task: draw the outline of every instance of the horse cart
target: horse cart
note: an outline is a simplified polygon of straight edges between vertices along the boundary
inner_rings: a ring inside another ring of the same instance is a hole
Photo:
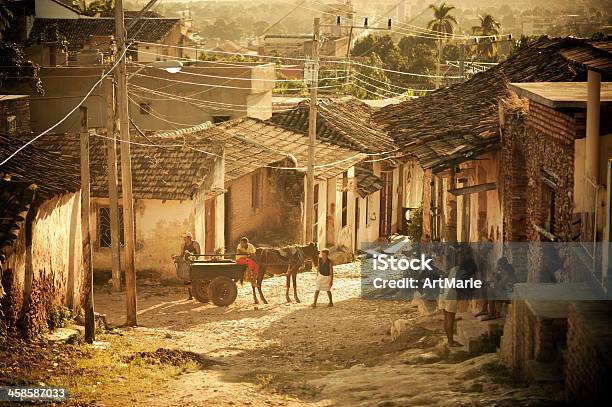
[[[210,301],[217,306],[227,306],[233,303],[237,296],[237,287],[236,282],[243,280],[246,264],[238,264],[234,261],[229,259],[206,259],[206,255],[194,255],[192,256],[174,256],[178,277],[191,284],[192,294],[199,302],[206,303]]]

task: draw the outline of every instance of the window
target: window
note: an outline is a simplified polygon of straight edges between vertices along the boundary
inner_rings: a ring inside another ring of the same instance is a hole
[[[9,115],[5,117],[4,128],[5,132],[8,134],[13,135],[17,133],[17,117],[14,115]]]
[[[227,115],[216,115],[214,116],[213,117],[213,123],[216,124],[225,122],[230,120],[231,118],[231,116]]]
[[[252,175],[252,210],[259,210],[263,205],[263,175],[261,170],[256,170]]]
[[[545,184],[542,189],[542,212],[543,226],[546,230],[552,234],[556,233],[554,229],[555,207],[555,192],[553,188]]]
[[[98,239],[100,247],[111,247],[110,212],[110,207],[100,207],[98,211],[98,227],[99,239]],[[122,247],[124,244],[124,231],[123,216],[123,212],[121,208],[119,208],[119,222],[120,244]]]
[[[144,102],[139,104],[140,112],[141,115],[149,115],[151,112],[151,104],[147,102]]]
[[[343,180],[343,186],[345,186],[343,189],[342,196],[342,202],[341,200],[342,208],[342,220],[341,227],[345,227],[347,225],[348,221],[348,189],[346,186],[348,186],[348,173],[344,172],[342,176]]]

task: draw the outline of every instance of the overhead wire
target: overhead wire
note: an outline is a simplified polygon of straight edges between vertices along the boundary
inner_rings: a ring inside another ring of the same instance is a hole
[[[119,63],[125,56],[129,46],[126,46],[123,51],[119,57],[109,70],[100,77],[76,106],[73,107],[67,114],[54,124],[50,127],[25,143],[1,162],[0,161],[0,166],[5,164],[14,157],[20,152],[28,146],[37,140],[57,127],[62,123],[73,113],[81,106],[99,84],[117,67]]]

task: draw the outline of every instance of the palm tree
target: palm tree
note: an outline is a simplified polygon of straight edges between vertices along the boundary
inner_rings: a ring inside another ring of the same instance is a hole
[[[483,16],[479,16],[480,22],[480,26],[472,26],[472,31],[474,35],[487,36],[499,35],[501,26],[501,23],[496,20],[491,14],[487,14]],[[481,45],[481,55],[488,60],[492,60],[496,53],[497,49],[495,42],[489,42]]]
[[[443,38],[448,38],[452,36],[455,27],[458,23],[454,16],[450,15],[450,11],[456,7],[445,4],[447,2],[443,2],[439,7],[433,4],[428,7],[434,12],[434,18],[427,25],[427,29],[437,34],[438,40],[438,62],[436,72],[436,87],[440,88],[440,69],[442,54],[442,44]]]

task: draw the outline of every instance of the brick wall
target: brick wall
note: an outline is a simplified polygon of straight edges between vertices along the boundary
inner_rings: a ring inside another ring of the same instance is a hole
[[[0,98],[0,129],[6,132],[6,120],[8,116],[16,116],[17,124],[17,133],[21,134],[30,133],[30,113],[29,98],[21,98],[23,99],[1,100]]]
[[[288,243],[299,243],[302,231],[302,223],[301,206],[303,198],[303,175],[297,171],[277,170],[265,168],[260,170],[262,177],[262,207],[256,209],[252,207],[253,173],[251,173],[232,181],[229,190],[229,199],[226,218],[226,249],[231,252],[235,249],[240,238],[244,236],[257,243],[264,243],[272,245]]]
[[[568,319],[567,352],[565,371],[566,385],[566,395],[569,400],[576,402],[588,402],[592,403],[605,401],[609,403],[612,398],[612,359],[610,351],[612,350],[612,304],[606,301],[600,302],[583,302],[570,304]]]

